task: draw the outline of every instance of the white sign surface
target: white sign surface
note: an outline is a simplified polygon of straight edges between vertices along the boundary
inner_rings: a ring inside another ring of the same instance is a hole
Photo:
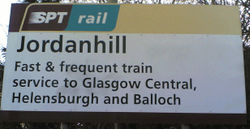
[[[167,113],[246,113],[244,76],[243,61],[241,39],[239,35],[185,34],[135,34],[131,33],[127,34],[101,33],[62,33],[52,32],[44,33],[34,32],[30,33],[26,32],[11,32],[9,36],[8,52],[5,72],[2,105],[2,110],[43,111],[72,111],[95,112],[144,112]]]

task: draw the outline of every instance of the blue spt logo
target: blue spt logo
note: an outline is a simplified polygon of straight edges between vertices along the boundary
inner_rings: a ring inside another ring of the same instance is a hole
[[[115,28],[117,20],[119,9],[120,5],[73,5],[71,12],[69,21],[66,30],[71,31],[111,31]]]

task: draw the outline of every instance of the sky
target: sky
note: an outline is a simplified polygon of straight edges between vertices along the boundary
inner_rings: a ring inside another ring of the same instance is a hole
[[[8,26],[9,22],[11,3],[14,3],[18,1],[16,0],[3,0],[5,1],[1,1],[0,8],[1,9],[0,14],[1,18],[0,19],[0,37],[1,41],[0,43],[0,47],[4,47],[2,46],[6,47],[7,39]]]
[[[10,14],[11,3],[15,3],[18,1],[16,0],[3,0],[2,2],[1,0],[0,9],[1,9],[0,14],[1,18],[0,16],[0,40],[1,38],[0,43],[0,50],[2,47],[6,47],[7,42],[8,26],[9,22]],[[0,51],[0,61],[3,61],[3,59],[1,55],[3,54]]]

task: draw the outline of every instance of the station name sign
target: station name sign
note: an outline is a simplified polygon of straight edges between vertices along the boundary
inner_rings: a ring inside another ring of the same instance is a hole
[[[240,27],[237,8],[221,6],[165,5],[119,5],[71,4],[37,4],[23,5],[15,4],[12,8],[7,51],[1,106],[1,110],[10,111],[36,111],[83,112],[163,113],[167,113],[232,114],[246,114],[246,108],[243,56]],[[218,12],[224,14],[219,16]]]

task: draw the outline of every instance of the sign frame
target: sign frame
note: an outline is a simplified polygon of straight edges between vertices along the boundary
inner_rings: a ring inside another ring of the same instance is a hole
[[[245,124],[247,119],[247,114],[221,114],[213,113],[209,114],[199,113],[145,113],[115,112],[59,112],[29,111],[8,111],[0,110],[0,122],[14,122],[21,121],[44,122],[77,122],[81,121],[96,122],[117,122],[140,123],[171,123],[184,124],[182,123],[189,124],[193,123],[202,124],[208,124],[206,123],[213,124]],[[15,7],[15,10],[12,10],[11,13],[10,25],[14,25],[9,28],[9,32],[19,31],[20,26],[22,25],[20,21],[22,22],[23,16],[15,12],[25,12],[26,7],[30,4],[14,4],[11,6]]]

